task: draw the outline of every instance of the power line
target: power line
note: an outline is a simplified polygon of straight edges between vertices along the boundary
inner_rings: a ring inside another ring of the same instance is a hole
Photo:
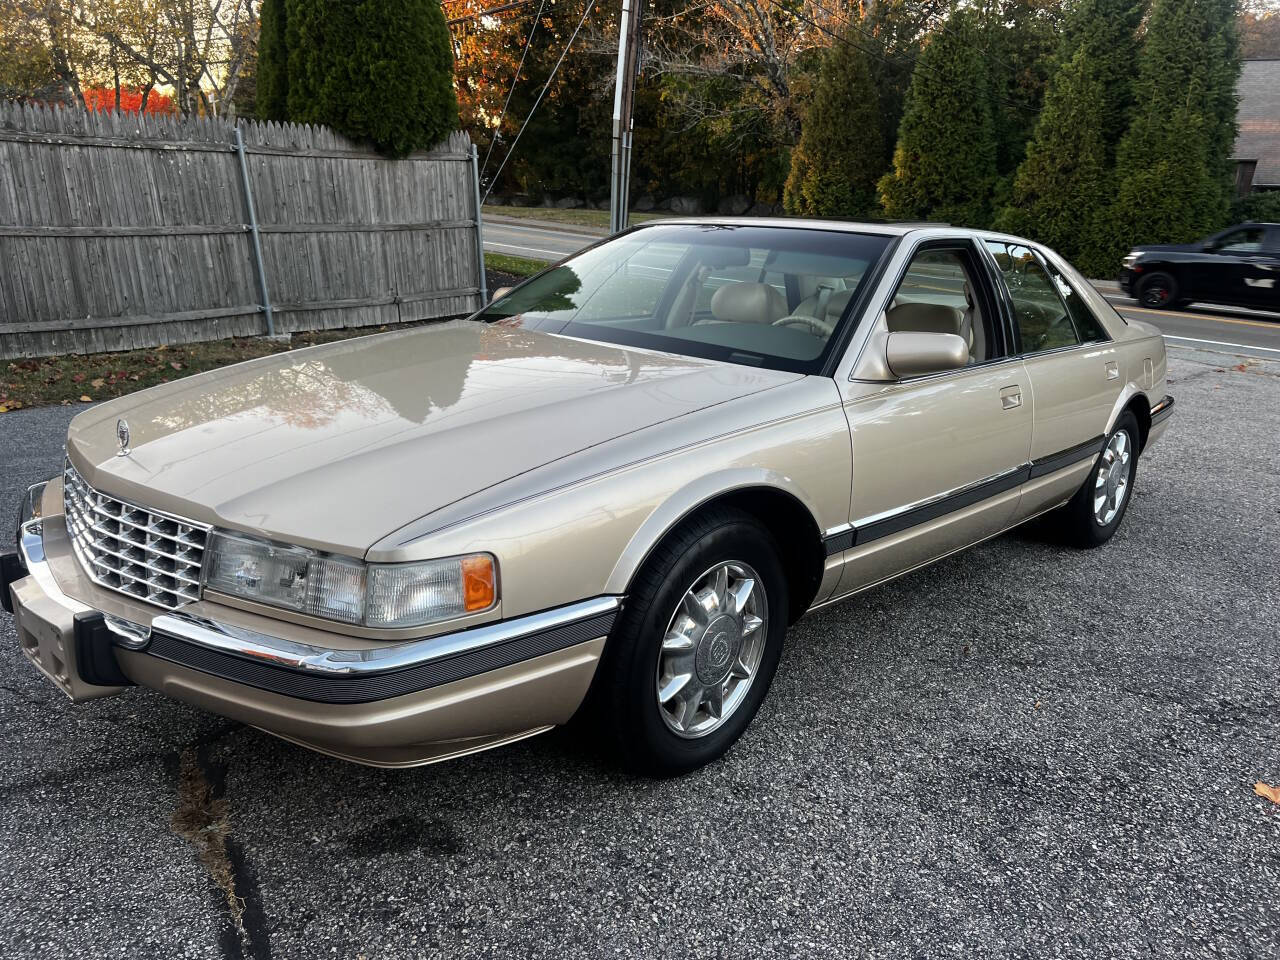
[[[516,135],[509,150],[498,169],[482,201],[486,200],[511,157],[520,139],[550,86],[560,66],[564,60],[593,6],[594,0],[587,0],[581,17],[559,58],[550,73],[543,87]]]
[[[480,173],[482,179],[486,170],[504,118],[520,76],[521,71],[534,35],[540,23],[546,0],[540,0],[539,7],[532,26],[526,38],[521,57],[511,82],[510,86],[488,147]]]
[[[452,26],[472,20],[477,20],[481,18],[529,4],[533,0],[513,0],[498,6],[453,18],[447,19],[447,25]]]

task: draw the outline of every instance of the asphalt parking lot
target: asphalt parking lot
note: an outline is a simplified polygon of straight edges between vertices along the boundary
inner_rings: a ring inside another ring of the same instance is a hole
[[[1165,439],[1142,459],[1129,516],[1112,544],[1093,552],[1069,552],[1019,531],[814,616],[793,628],[773,690],[745,739],[721,762],[687,778],[657,783],[622,776],[571,734],[559,733],[439,766],[389,772],[342,764],[144,691],[73,707],[18,654],[11,619],[0,613],[0,955],[54,957],[343,957],[1174,956],[1275,957],[1280,951],[1280,807],[1253,794],[1254,781],[1280,784],[1280,363],[1172,349],[1176,413]],[[0,502],[14,504],[23,486],[57,472],[69,408],[41,408],[0,416]]]

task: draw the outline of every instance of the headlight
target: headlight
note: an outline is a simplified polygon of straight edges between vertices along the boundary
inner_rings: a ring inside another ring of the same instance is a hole
[[[313,616],[376,628],[419,626],[489,609],[497,602],[496,562],[488,553],[402,564],[373,564],[325,555],[308,549],[214,531],[208,540],[206,588]]]

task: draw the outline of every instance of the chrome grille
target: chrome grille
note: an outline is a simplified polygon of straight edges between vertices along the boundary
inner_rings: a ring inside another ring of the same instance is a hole
[[[169,609],[198,599],[201,586],[201,566],[209,527],[144,508],[99,492],[88,485],[68,460],[64,469],[63,488],[65,521],[77,559],[93,581],[103,586]]]

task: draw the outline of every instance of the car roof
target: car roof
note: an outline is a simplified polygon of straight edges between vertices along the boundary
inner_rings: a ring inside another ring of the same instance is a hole
[[[714,225],[801,228],[805,229],[878,234],[884,236],[901,236],[923,226],[945,226],[941,224],[867,222],[836,219],[786,217],[735,217],[711,216],[707,217],[675,217],[650,220],[635,226],[646,227],[665,225]]]
[[[981,239],[996,239],[1014,241],[1025,244],[1032,242],[1022,238],[992,231],[952,225],[939,222],[885,222],[819,218],[779,217],[739,217],[710,216],[706,217],[678,217],[655,219],[638,224],[633,228],[654,227],[664,225],[708,225],[777,227],[858,233],[898,237],[914,234],[932,234],[944,237],[966,236]]]

